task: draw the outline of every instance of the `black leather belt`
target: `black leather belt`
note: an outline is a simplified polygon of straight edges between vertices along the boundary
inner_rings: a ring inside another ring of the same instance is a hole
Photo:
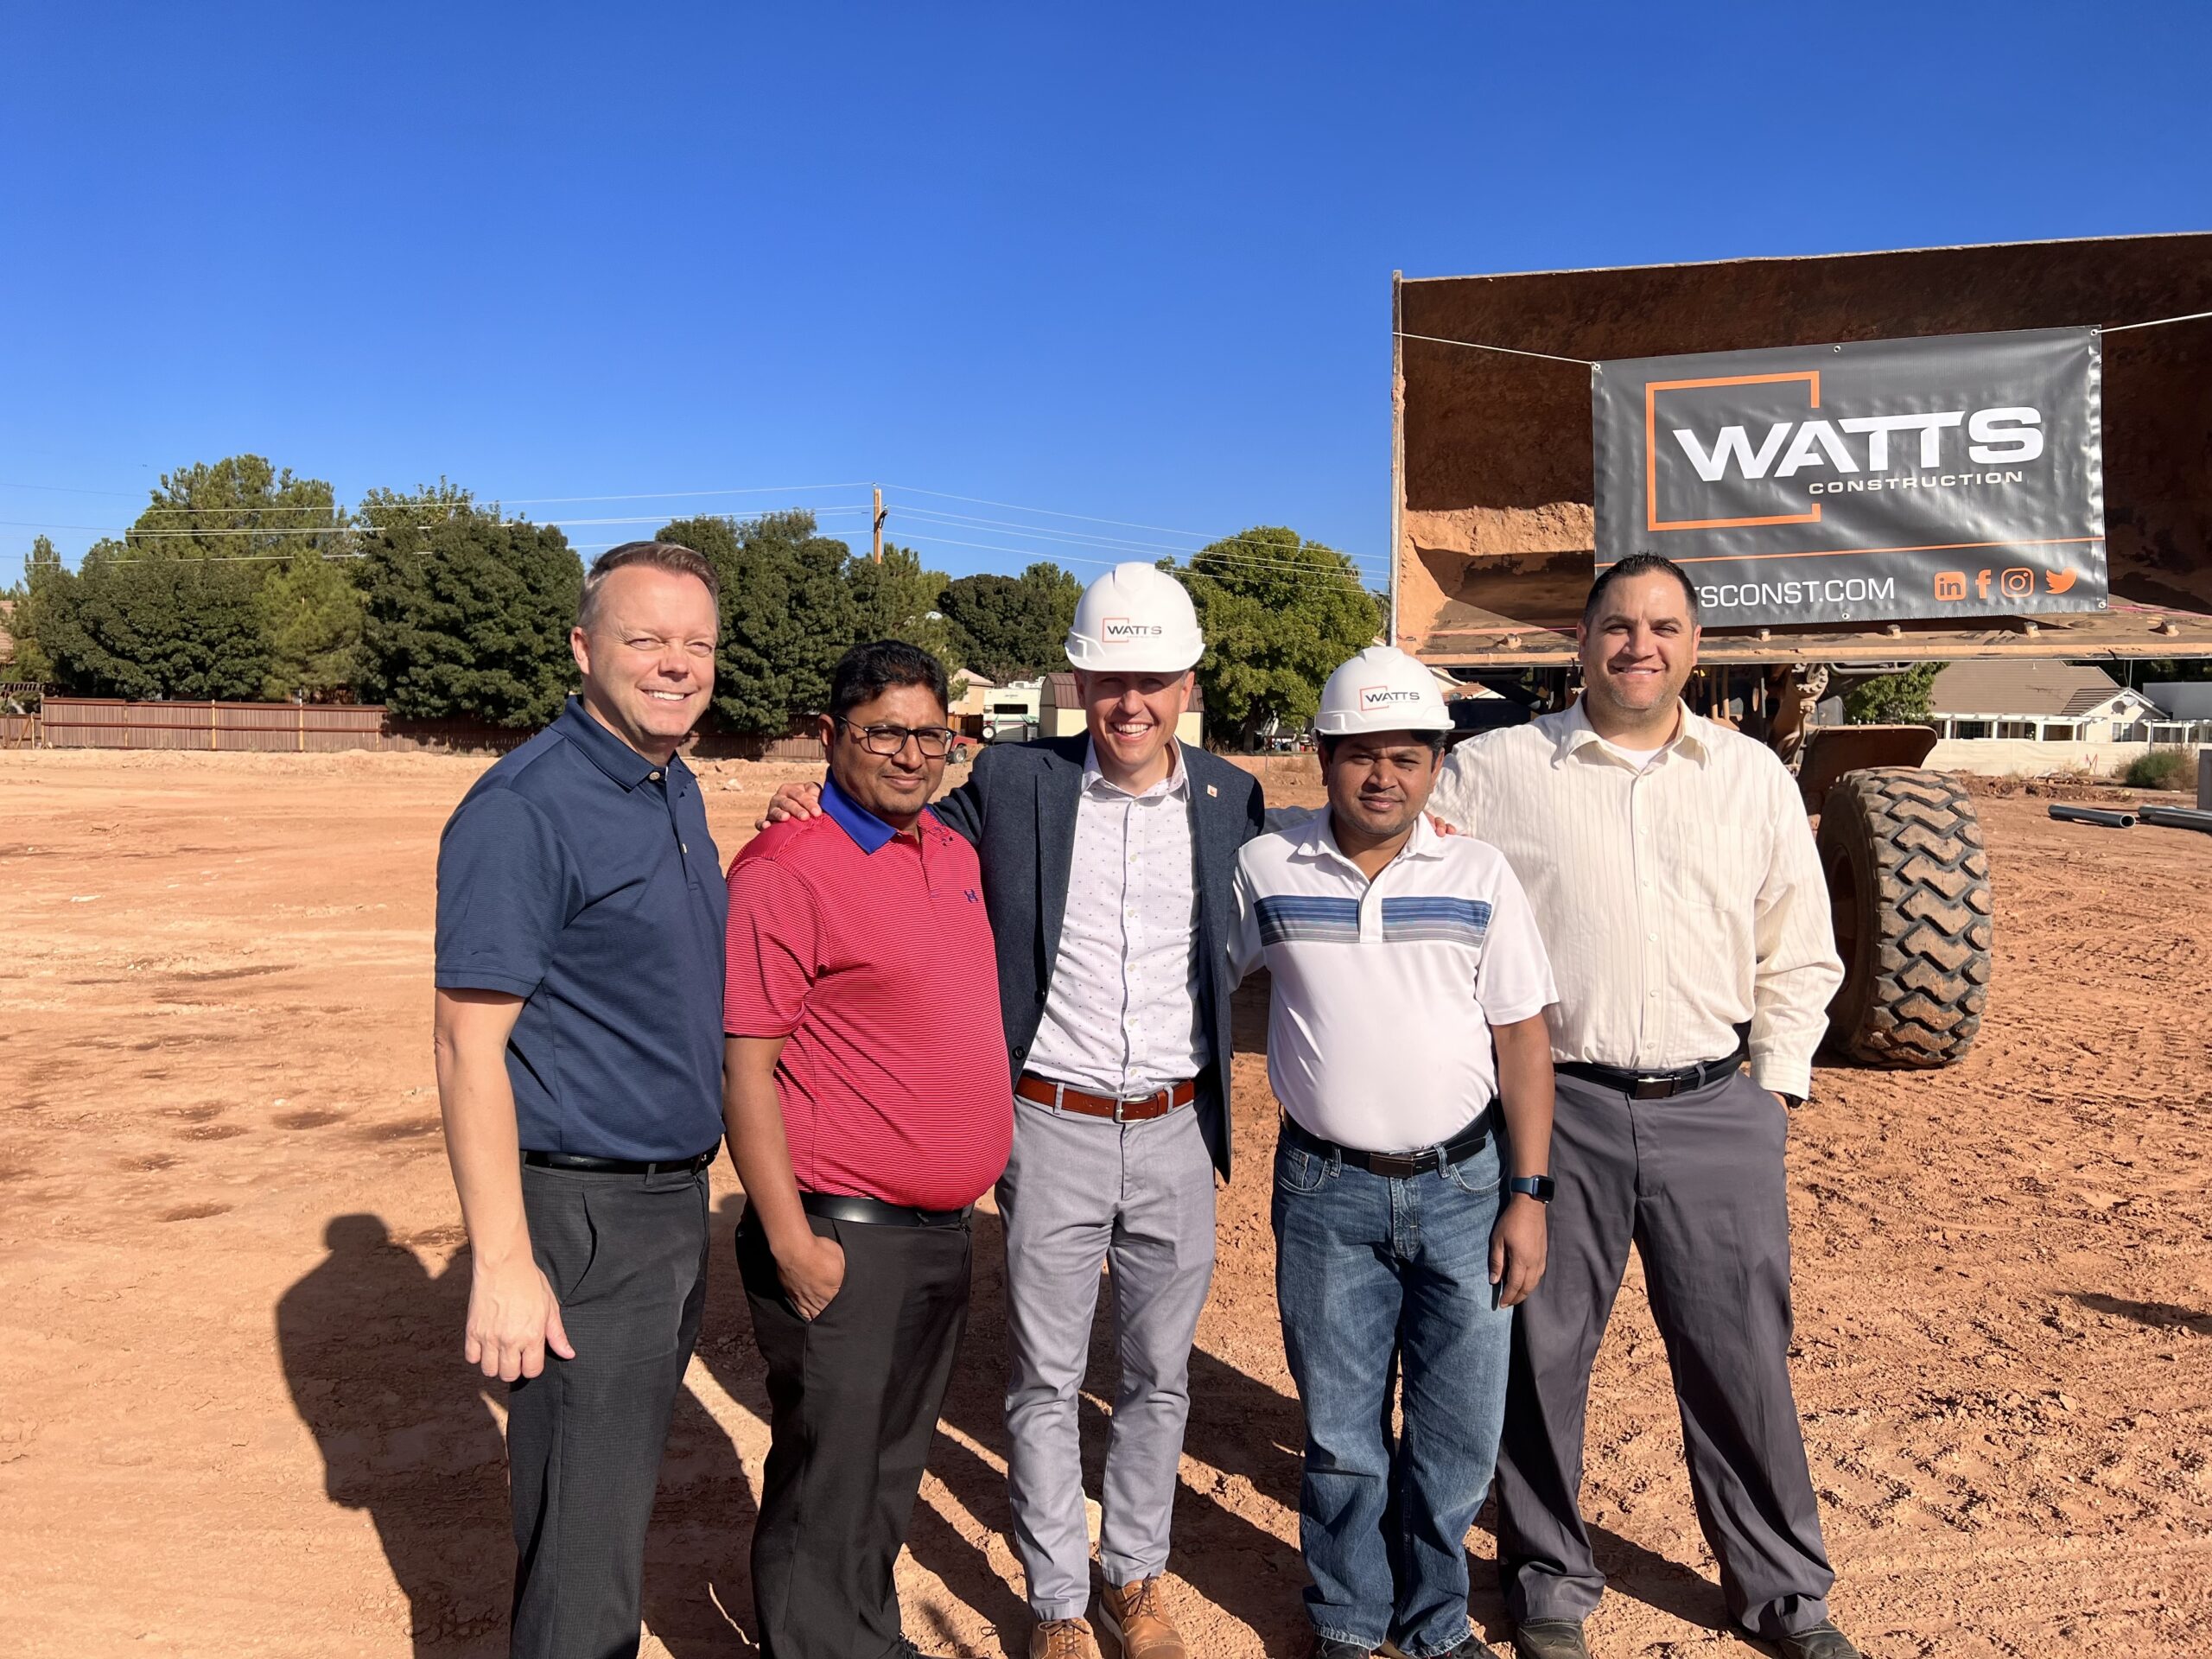
[[[1637,1101],[1664,1099],[1696,1090],[1733,1075],[1745,1062],[1746,1055],[1742,1051],[1724,1058],[1672,1071],[1642,1071],[1581,1062],[1557,1062],[1555,1071],[1621,1092]]]
[[[1286,1114],[1281,1122],[1282,1136],[1314,1155],[1338,1160],[1345,1164],[1381,1177],[1403,1179],[1445,1168],[1481,1151],[1501,1126],[1499,1103],[1493,1100],[1471,1125],[1444,1143],[1405,1153],[1381,1153],[1344,1147],[1311,1134]]]
[[[861,1224],[926,1228],[964,1227],[972,1213],[973,1205],[950,1210],[932,1210],[895,1205],[868,1197],[800,1192],[802,1207],[809,1214],[832,1220]]]
[[[672,1160],[645,1162],[530,1150],[520,1154],[524,1165],[567,1171],[596,1173],[647,1176],[661,1173],[694,1173],[711,1165],[720,1151],[719,1145],[691,1157]]]

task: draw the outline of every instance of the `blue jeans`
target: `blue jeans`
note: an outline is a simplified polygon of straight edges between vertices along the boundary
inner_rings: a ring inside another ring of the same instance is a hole
[[[1370,1650],[1389,1638],[1411,1659],[1444,1654],[1467,1639],[1469,1573],[1465,1540],[1492,1479],[1503,1419],[1512,1313],[1495,1306],[1487,1258],[1503,1193],[1500,1137],[1456,1165],[1408,1178],[1378,1177],[1300,1146],[1287,1134],[1277,1148],[1272,1219],[1277,1243],[1277,1291],[1288,1363],[1305,1410],[1306,1442],[1300,1501],[1300,1546],[1313,1585],[1305,1592],[1309,1616],[1320,1636]],[[1392,1433],[1393,1374],[1402,1370],[1402,1434]]]

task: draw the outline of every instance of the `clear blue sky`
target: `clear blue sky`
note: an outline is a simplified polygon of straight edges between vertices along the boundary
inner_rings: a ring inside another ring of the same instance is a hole
[[[442,475],[505,500],[768,486],[771,494],[529,506],[588,545],[642,532],[579,518],[819,502],[836,532],[862,536],[861,490],[785,493],[783,486],[883,481],[892,531],[952,572],[1115,555],[1042,531],[1170,538],[918,496],[920,488],[1208,533],[1282,522],[1379,563],[1388,525],[1388,277],[2212,227],[2212,143],[2204,126],[2212,9],[2201,4],[1745,6],[1522,4],[836,5],[10,5],[0,28],[0,583],[12,580],[38,524],[70,555],[132,516],[160,471],[247,449],[336,485],[340,500]],[[1012,532],[916,518],[917,507],[1031,526]]]

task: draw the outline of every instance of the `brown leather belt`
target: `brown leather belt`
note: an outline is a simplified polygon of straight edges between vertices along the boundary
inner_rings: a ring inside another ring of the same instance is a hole
[[[1093,1094],[1026,1071],[1016,1084],[1014,1092],[1019,1097],[1038,1104],[1120,1122],[1145,1121],[1158,1118],[1192,1103],[1195,1097],[1195,1080],[1185,1079],[1141,1097],[1124,1099]]]

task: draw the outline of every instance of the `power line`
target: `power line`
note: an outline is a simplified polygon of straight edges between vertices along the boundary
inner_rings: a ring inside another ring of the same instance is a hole
[[[910,535],[906,539],[938,545],[950,545],[1029,557],[1041,562],[1052,563],[1059,561],[1098,568],[1112,568],[1121,561],[1084,558],[1065,554],[1043,552],[1038,550],[969,542],[949,537],[925,535]],[[1332,572],[1317,566],[1296,565],[1285,568],[1284,574],[1293,579],[1306,578],[1332,586],[1340,581],[1361,588],[1356,572],[1343,570]],[[1232,556],[1228,562],[1238,563]]]
[[[1301,561],[1285,558],[1268,558],[1262,556],[1203,550],[1210,563],[1217,563],[1236,568],[1260,570],[1276,570],[1296,574],[1333,574],[1326,567]],[[1058,547],[1049,550],[1049,556],[1065,558],[1070,562],[1103,565],[1109,568],[1115,563],[1133,562],[1126,558],[1116,560],[1081,559]],[[1039,550],[1030,548],[1007,547],[999,550],[1036,556],[1045,556]],[[1374,574],[1354,565],[1343,574],[1362,576]],[[1064,540],[1067,538],[1052,537],[1050,531],[1037,531],[1026,533],[1040,538]],[[995,544],[948,541],[948,544],[991,548]],[[1009,536],[1022,533],[1018,530],[1014,531],[984,531],[981,532]],[[932,521],[927,527],[973,528],[959,523],[943,527]],[[1109,553],[1122,550],[1109,545],[1095,550]],[[908,535],[910,540],[931,539],[917,535]],[[1135,560],[1140,563],[1152,561]]]
[[[306,526],[211,525],[194,528],[142,530],[132,526],[100,526],[0,520],[0,527],[75,531],[137,539],[156,538],[209,539],[226,536],[255,537],[340,535],[353,533],[376,533],[380,527],[372,522]],[[657,513],[647,515],[577,518],[547,519],[540,527],[559,528],[569,524],[592,526],[666,523],[669,515]],[[806,512],[818,516],[834,513],[845,514],[866,512],[865,506],[793,507],[770,511]],[[425,531],[437,526],[431,524],[414,526]],[[515,519],[505,523],[531,523],[535,521]]]
[[[135,499],[139,493],[100,490],[73,486],[0,482],[0,489],[6,489],[92,495],[126,499]]]
[[[1185,557],[1227,545],[1243,545],[1283,552],[1285,543],[1265,537],[1245,536],[1220,537],[1205,548],[1192,549],[1118,537],[1100,537],[1080,532],[1058,531],[1036,526],[908,506],[899,510],[928,522],[943,522],[968,527],[1003,529],[1079,544],[1173,555]],[[1367,557],[1344,552],[1341,556],[1356,564],[1382,563],[1378,557]]]
[[[607,494],[520,498],[471,492],[467,500],[450,503],[454,506],[483,505],[496,508],[516,505],[641,500],[672,500],[739,495],[785,494],[871,487],[863,482],[775,486],[746,486],[724,489],[646,492]],[[311,505],[245,506],[173,506],[152,504],[144,510],[148,513],[177,514],[197,513],[328,512],[332,508]],[[849,509],[808,509],[822,511]]]
[[[1205,532],[1027,506],[995,500],[911,486],[886,485],[887,488],[904,489],[912,493],[1049,516],[1185,537],[1203,543],[1216,538]]]

